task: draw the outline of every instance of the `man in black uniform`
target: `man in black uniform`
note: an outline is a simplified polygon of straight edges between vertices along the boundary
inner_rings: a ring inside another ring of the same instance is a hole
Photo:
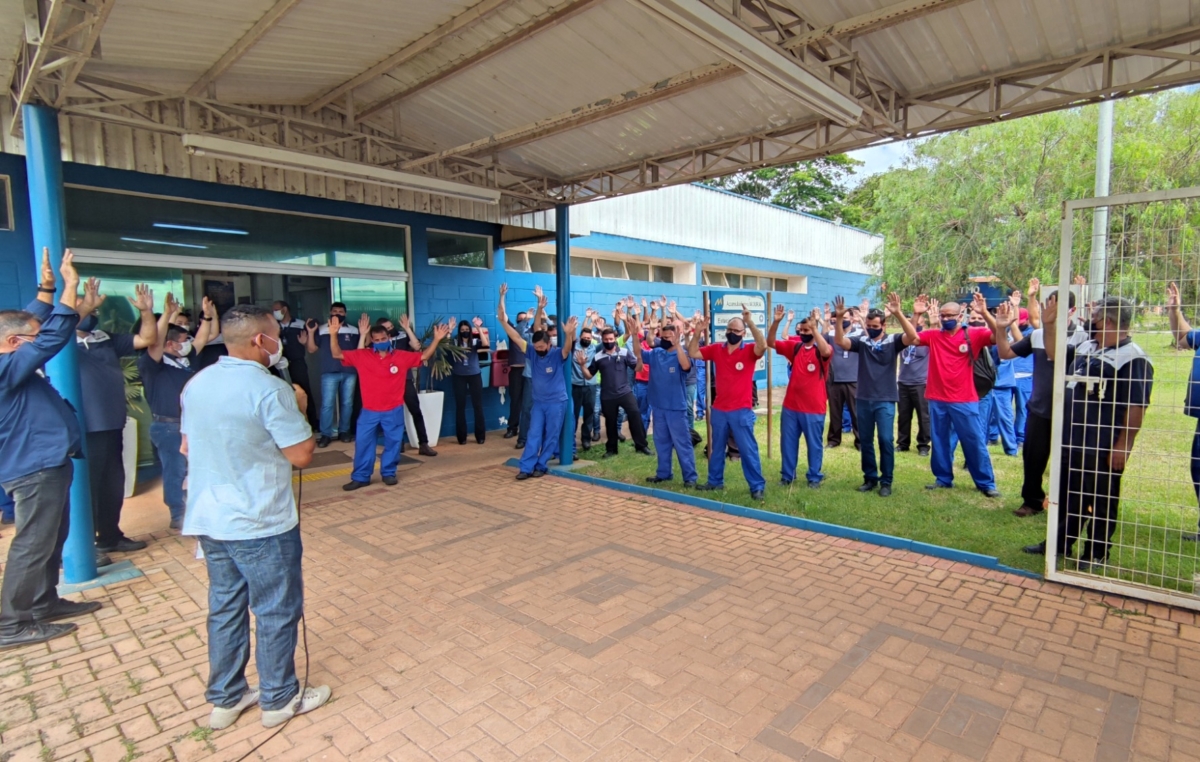
[[[419,400],[419,368],[413,368],[409,373],[404,393],[404,405],[412,419],[419,439],[419,454],[431,457],[439,455],[429,444],[425,422]],[[399,320],[399,328],[387,317],[380,317],[376,324],[387,330],[394,349],[401,351],[410,351],[423,352],[423,346],[413,331],[407,315],[402,315]],[[402,452],[408,448],[406,440],[402,445]]]
[[[639,370],[642,362],[629,348],[618,348],[615,330],[606,327],[601,334],[602,344],[587,368],[582,368],[584,379],[589,379],[598,372],[601,376],[601,404],[607,433],[605,458],[618,455],[618,439],[619,431],[618,410],[623,409],[629,424],[636,451],[648,455],[652,454],[648,447],[646,433],[636,399],[629,382],[629,369]]]
[[[129,539],[122,532],[119,525],[123,503],[126,477],[123,454],[123,435],[127,416],[124,374],[120,359],[157,344],[157,328],[153,313],[153,295],[145,284],[135,286],[136,297],[129,300],[140,314],[139,333],[135,335],[97,330],[98,320],[95,313],[105,298],[99,294],[100,280],[91,277],[85,285],[85,296],[78,309],[81,318],[76,331],[81,387],[84,393],[84,416],[86,425],[87,459],[91,490],[97,552],[129,552],[144,549],[147,543]]]
[[[285,301],[279,300],[272,303],[273,316],[280,325],[280,339],[283,344],[283,357],[286,361],[286,368],[290,382],[299,385],[308,399],[307,409],[302,411],[314,428],[319,424],[307,363],[307,329],[305,323],[290,312],[290,305]]]
[[[1069,361],[1063,455],[1066,462],[1059,493],[1060,514],[1055,536],[1059,555],[1069,557],[1076,539],[1081,539],[1084,521],[1088,521],[1088,535],[1077,565],[1082,572],[1105,564],[1118,517],[1121,479],[1151,399],[1154,369],[1148,355],[1128,336],[1134,309],[1130,303],[1117,297],[1106,297],[1095,306],[1090,323],[1091,339],[1068,351]],[[1046,355],[1053,357],[1056,337],[1051,324],[1045,326]],[[1045,543],[1025,548],[1026,552],[1045,552]]]

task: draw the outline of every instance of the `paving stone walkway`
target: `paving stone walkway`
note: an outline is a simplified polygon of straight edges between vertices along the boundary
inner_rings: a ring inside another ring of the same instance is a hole
[[[553,477],[516,483],[509,468],[483,465],[474,452],[454,467],[406,473],[397,488],[373,487],[348,496],[328,489],[303,512],[310,682],[332,684],[335,698],[327,707],[294,721],[250,759],[289,760],[848,760],[1076,760],[1200,760],[1200,628],[1191,613],[1096,594],[611,491]],[[162,531],[148,551],[133,556],[147,576],[81,595],[106,602],[100,614],[82,619],[77,636],[0,656],[0,760],[236,760],[267,736],[254,709],[229,730],[210,734],[204,727],[206,578],[192,541]]]

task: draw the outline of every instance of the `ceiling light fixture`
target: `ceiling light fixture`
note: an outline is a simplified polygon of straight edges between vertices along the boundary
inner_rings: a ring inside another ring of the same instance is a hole
[[[863,109],[859,103],[804,67],[793,57],[706,0],[638,0],[642,4],[710,46],[728,60],[791,93],[816,112],[844,126],[852,126],[860,121]]]
[[[181,243],[149,239],[136,238],[132,237],[121,237],[120,240],[130,242],[175,247],[198,249],[207,249],[208,247],[204,245]]]
[[[170,229],[232,235],[248,235],[248,231],[232,229],[227,229],[168,223],[156,223],[151,224],[153,227],[163,229]]]
[[[339,179],[436,194],[480,203],[499,204],[501,194],[498,190],[416,174],[398,171],[361,163],[257,144],[200,134],[183,134],[182,139],[183,145],[192,155],[231,160],[288,170],[300,171]]]

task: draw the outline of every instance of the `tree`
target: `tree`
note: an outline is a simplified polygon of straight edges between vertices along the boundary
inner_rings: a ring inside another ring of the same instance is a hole
[[[842,154],[790,164],[748,171],[710,180],[710,185],[753,198],[829,219],[842,219],[847,191],[847,182],[862,162]]]
[[[954,294],[974,275],[995,275],[1008,287],[1019,287],[1033,276],[1050,283],[1057,281],[1062,205],[1065,200],[1092,196],[1094,180],[1097,108],[1090,106],[1009,121],[930,138],[915,145],[902,166],[867,181],[846,200],[848,222],[885,235],[885,242],[872,259],[879,280],[904,293]],[[1112,194],[1190,186],[1200,183],[1200,93],[1173,92],[1116,101],[1111,189]],[[1183,207],[1124,207],[1110,218],[1110,250],[1125,245],[1128,231],[1147,230],[1152,216],[1157,227],[1173,226],[1174,238],[1158,250],[1176,252],[1167,258],[1110,260],[1109,282],[1119,285],[1124,280],[1139,294],[1149,282],[1161,283],[1164,274],[1147,268],[1197,272],[1196,254],[1185,264],[1181,242],[1195,240],[1196,223]],[[1086,232],[1076,250],[1077,271],[1086,273]]]

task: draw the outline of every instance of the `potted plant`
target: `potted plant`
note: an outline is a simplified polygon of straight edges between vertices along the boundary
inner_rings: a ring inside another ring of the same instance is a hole
[[[438,343],[433,355],[427,362],[426,388],[419,392],[418,397],[422,414],[426,422],[427,434],[431,446],[437,446],[444,407],[444,391],[433,389],[434,380],[439,381],[450,375],[454,362],[459,361],[465,356],[467,350],[455,344],[450,336]],[[422,345],[426,346],[434,341],[434,328],[442,323],[443,319],[439,316],[429,324],[421,338]],[[406,408],[405,413],[405,422],[409,443],[415,443],[419,441],[414,421]]]

